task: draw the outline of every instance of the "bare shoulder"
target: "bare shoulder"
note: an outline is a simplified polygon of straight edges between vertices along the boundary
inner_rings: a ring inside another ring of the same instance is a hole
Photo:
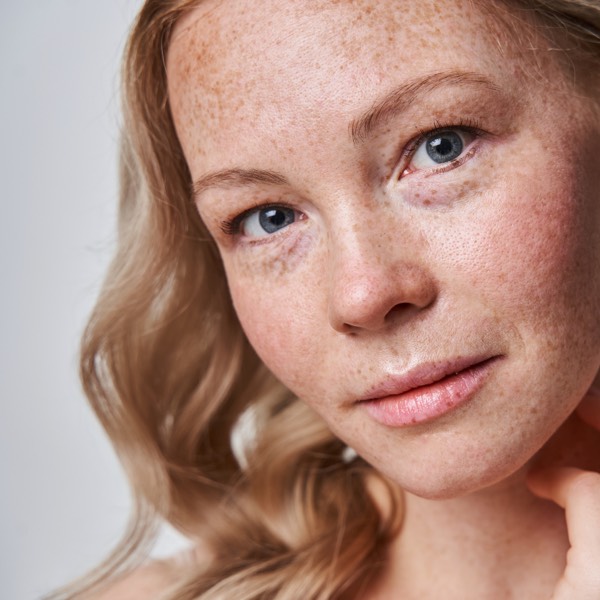
[[[162,593],[166,591],[174,582],[170,574],[166,572],[164,566],[152,563],[127,574],[98,591],[86,597],[86,600],[151,600],[158,597]]]
[[[198,546],[170,558],[154,561],[124,575],[97,592],[85,597],[85,600],[153,600],[158,598],[176,583],[184,570],[193,564],[207,564],[210,560],[209,554]]]

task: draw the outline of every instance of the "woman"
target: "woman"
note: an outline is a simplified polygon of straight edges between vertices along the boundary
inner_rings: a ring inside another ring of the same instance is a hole
[[[519,598],[590,599],[600,597],[600,447],[598,399],[590,389],[600,367],[600,95],[600,4],[595,0],[470,1],[324,0],[309,3],[298,0],[164,2],[146,1],[133,32],[125,65],[126,111],[120,249],[83,343],[83,379],[92,402],[121,455],[137,495],[138,520],[111,564],[120,566],[149,535],[151,520],[162,515],[200,545],[190,563],[148,567],[120,580],[97,597],[232,598]]]

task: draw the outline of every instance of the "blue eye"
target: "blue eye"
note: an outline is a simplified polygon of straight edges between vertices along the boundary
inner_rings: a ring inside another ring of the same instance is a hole
[[[452,162],[461,156],[466,148],[473,140],[476,136],[474,134],[464,130],[456,129],[455,130],[435,131],[425,137],[418,145],[414,153],[409,166],[409,171],[425,169]]]
[[[281,206],[263,208],[255,211],[245,218],[241,224],[240,232],[249,237],[264,237],[275,233],[288,226],[296,221],[296,211],[290,208]]]
[[[447,132],[437,135],[425,141],[425,146],[428,156],[438,164],[451,161],[458,157],[462,153],[464,146],[462,139],[456,132]]]

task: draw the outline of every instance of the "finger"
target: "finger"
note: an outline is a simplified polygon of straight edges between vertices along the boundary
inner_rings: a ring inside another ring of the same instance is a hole
[[[576,411],[579,417],[587,423],[600,430],[600,392],[592,387],[577,407]]]
[[[555,502],[565,509],[568,532],[573,554],[572,558],[583,568],[596,570],[595,578],[600,580],[600,510],[600,474],[569,467],[543,469],[531,472],[528,476],[527,482],[532,492],[538,496]]]

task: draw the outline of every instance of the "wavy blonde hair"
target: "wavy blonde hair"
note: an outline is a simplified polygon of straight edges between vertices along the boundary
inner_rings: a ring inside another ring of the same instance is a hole
[[[233,598],[237,600],[358,598],[385,560],[386,547],[400,525],[401,501],[394,487],[381,480],[389,491],[390,505],[383,515],[367,491],[367,479],[380,477],[361,459],[347,460],[343,446],[315,413],[291,395],[265,368],[244,336],[233,309],[219,255],[190,199],[191,180],[170,114],[164,58],[174,23],[202,0],[146,0],[130,34],[123,67],[124,121],[121,155],[121,188],[118,247],[101,295],[82,339],[81,376],[88,398],[111,439],[129,477],[135,501],[131,523],[121,544],[98,570],[54,598],[73,598],[140,562],[152,541],[162,518],[192,539],[201,539],[213,556],[209,564],[194,566],[168,595],[169,600]],[[502,0],[512,9],[530,10],[545,31],[564,32],[582,50],[600,57],[600,3],[595,0]],[[251,410],[255,433],[237,453],[232,443],[240,418]]]

